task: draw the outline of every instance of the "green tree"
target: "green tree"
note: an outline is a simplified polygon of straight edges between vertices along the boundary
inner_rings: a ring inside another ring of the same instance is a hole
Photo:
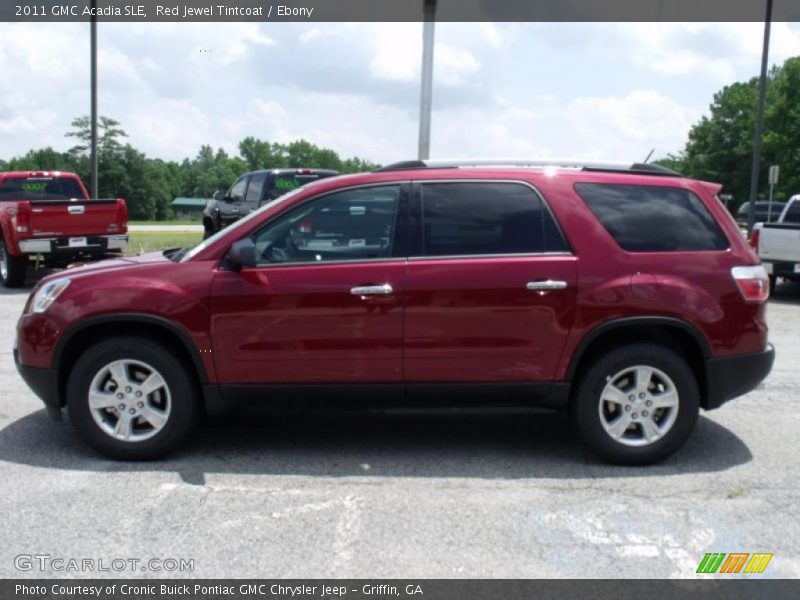
[[[110,117],[100,116],[98,120],[98,154],[118,152],[123,148],[119,138],[128,137],[126,132],[121,127],[121,123]],[[86,155],[90,152],[91,142],[91,120],[89,116],[75,117],[71,123],[72,130],[64,136],[77,138],[78,143],[69,150],[70,154],[77,156]]]
[[[705,116],[691,128],[685,148],[679,155],[671,155],[655,162],[680,171],[690,177],[723,183],[724,191],[734,196],[730,207],[733,211],[749,197],[750,180],[758,93],[758,78],[753,78],[748,81],[730,84],[714,95],[709,116]],[[800,57],[789,58],[782,66],[773,67],[768,74],[765,110],[765,121],[759,177],[759,198],[767,197],[767,170],[771,164],[781,165],[781,179],[775,191],[775,199],[782,200],[795,193],[800,193],[800,105],[797,101],[800,90]]]

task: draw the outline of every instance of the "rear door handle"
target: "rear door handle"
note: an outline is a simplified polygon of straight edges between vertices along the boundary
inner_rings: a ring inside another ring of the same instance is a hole
[[[359,286],[351,288],[351,294],[360,296],[383,295],[389,295],[393,293],[393,287],[387,283],[388,284],[377,285]]]
[[[540,280],[526,283],[526,289],[533,291],[541,291],[566,289],[568,285],[566,281],[558,280],[552,280],[549,279],[545,280]]]

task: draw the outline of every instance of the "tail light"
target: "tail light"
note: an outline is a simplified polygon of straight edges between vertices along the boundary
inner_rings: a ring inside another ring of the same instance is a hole
[[[127,231],[128,213],[126,204],[123,199],[117,199],[117,215],[118,231],[121,233],[126,233]]]
[[[758,265],[756,266],[739,266],[732,268],[731,273],[745,301],[750,302],[761,302],[766,301],[769,296],[769,278],[763,266]]]
[[[16,219],[16,230],[20,233],[28,233],[30,226],[30,202],[24,201],[18,204]]]
[[[750,246],[756,250],[758,250],[758,248],[760,237],[760,229],[754,229],[750,237],[749,242]]]

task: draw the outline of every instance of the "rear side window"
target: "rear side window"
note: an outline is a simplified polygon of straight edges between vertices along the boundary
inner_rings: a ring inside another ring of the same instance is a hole
[[[422,185],[423,219],[423,254],[429,256],[491,255],[569,251],[560,231],[539,196],[530,187],[513,183],[460,183],[426,183]]]
[[[75,179],[67,177],[18,177],[16,178],[5,178],[0,185],[0,200],[7,199],[37,201],[79,199],[84,199],[83,192]]]
[[[728,242],[720,228],[699,198],[690,191],[678,188],[616,184],[595,184],[575,184],[575,189],[619,245],[625,250],[632,252],[706,251],[727,249]]]

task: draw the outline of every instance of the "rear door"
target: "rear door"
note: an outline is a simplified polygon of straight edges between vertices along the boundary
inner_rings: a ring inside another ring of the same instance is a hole
[[[468,181],[464,182],[423,182],[414,185],[412,212],[419,220],[420,239],[416,245],[416,256],[409,259],[404,342],[404,374],[406,382],[537,382],[553,380],[560,355],[572,323],[576,293],[576,261],[542,198],[530,186],[521,183]]]

